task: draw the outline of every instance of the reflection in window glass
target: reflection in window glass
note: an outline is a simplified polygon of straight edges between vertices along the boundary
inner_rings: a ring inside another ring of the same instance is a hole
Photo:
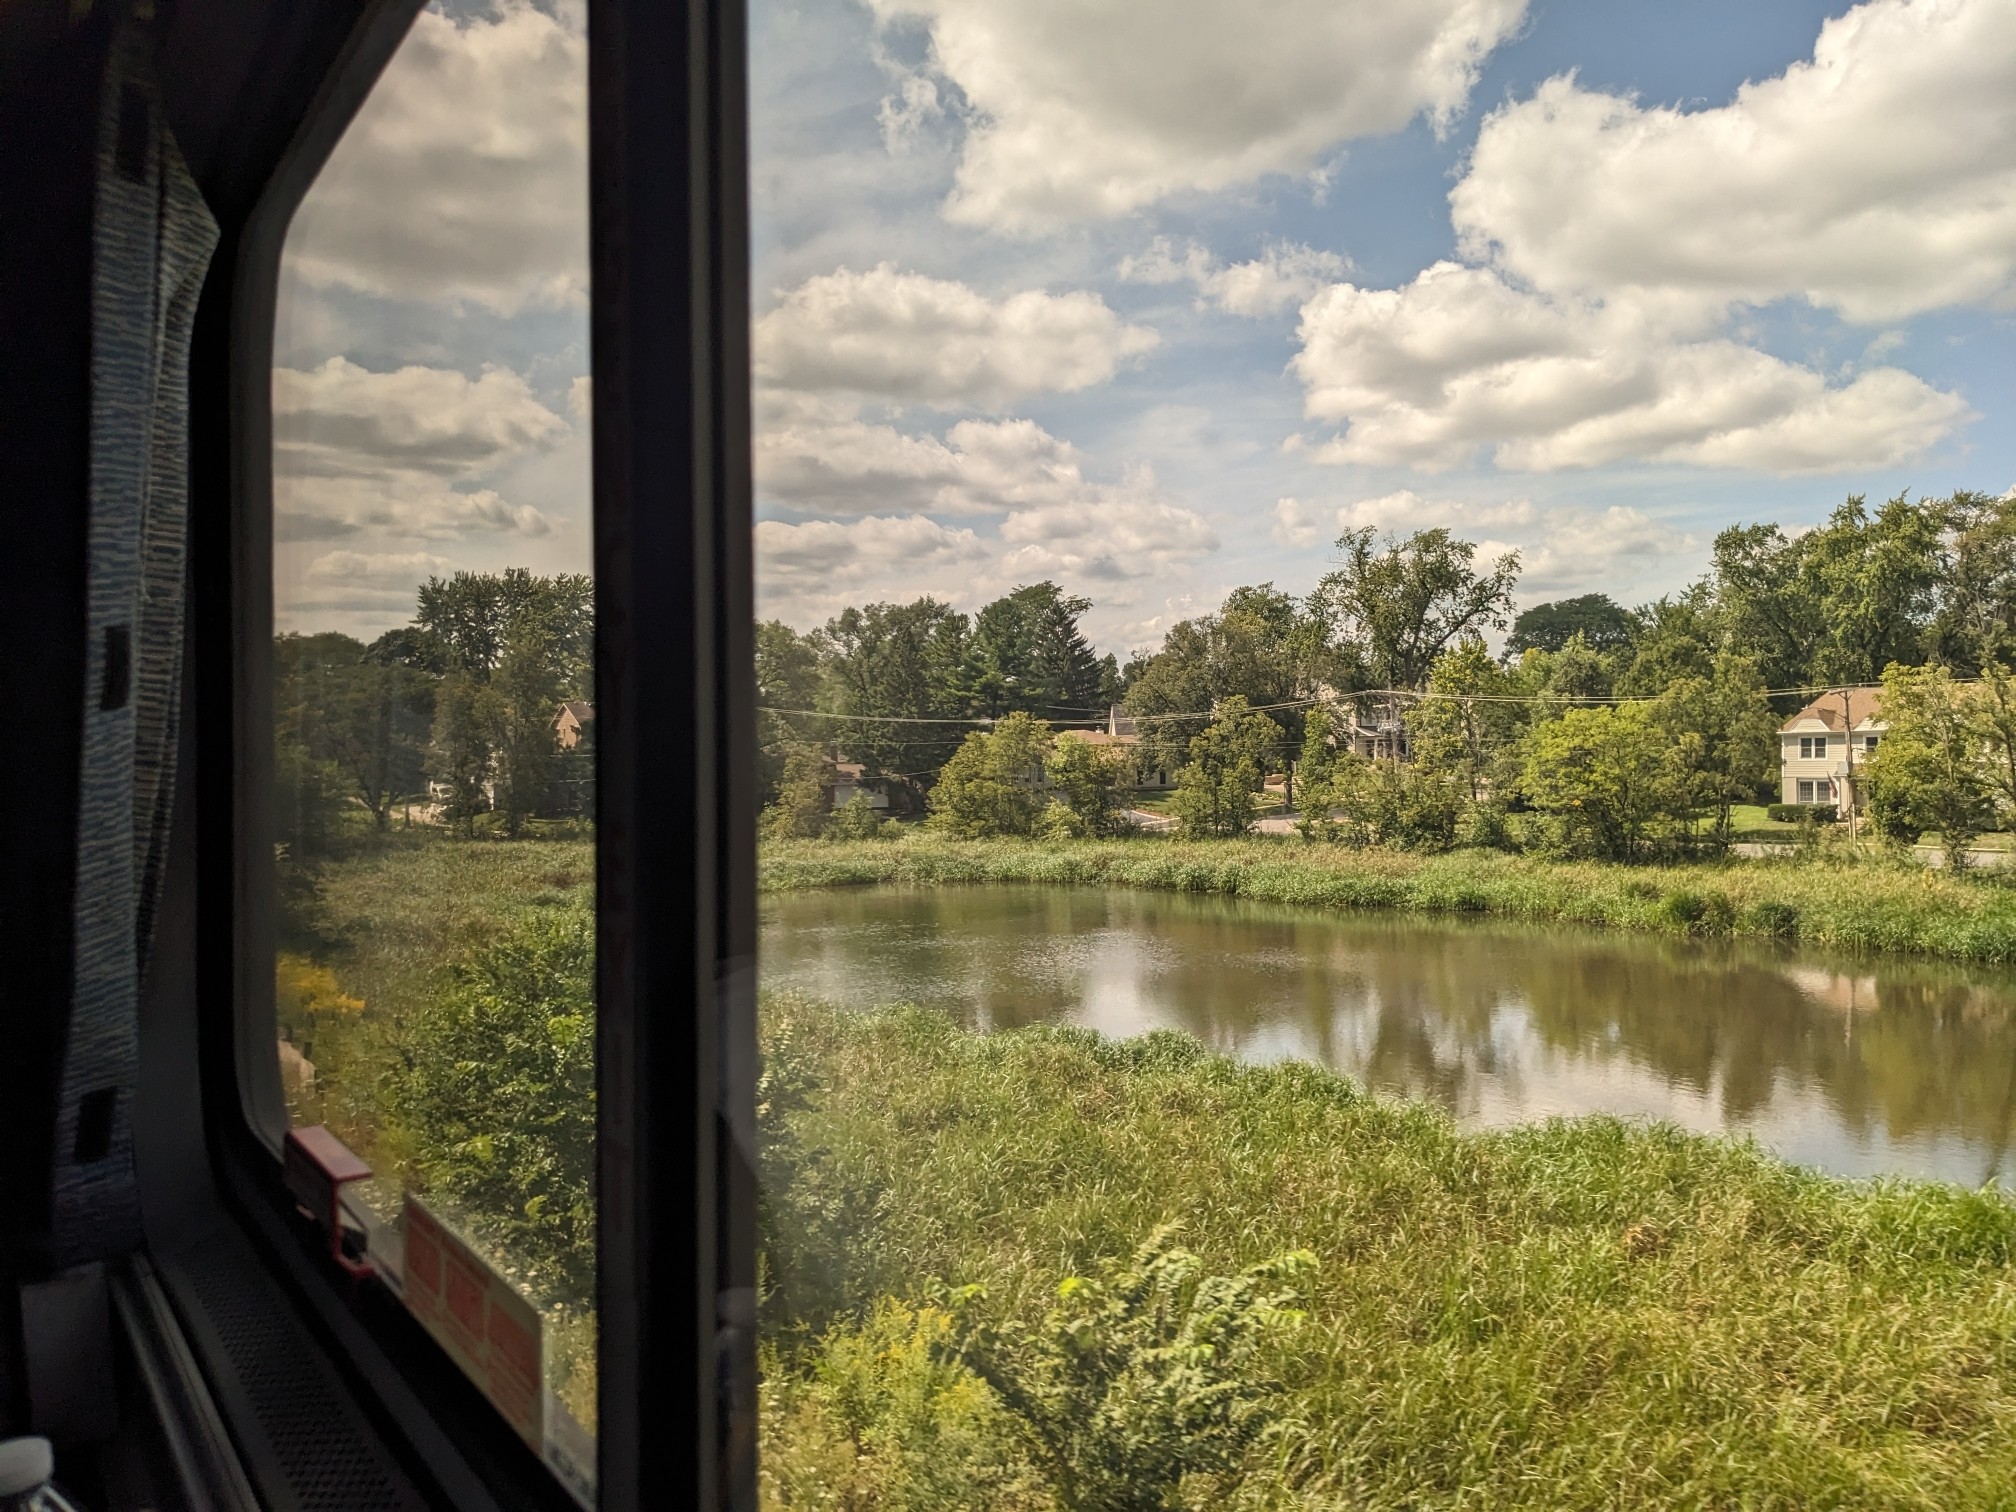
[[[308,195],[285,244],[273,371],[276,1002],[283,1083],[296,1125],[323,1126],[371,1168],[354,1193],[374,1261],[504,1413],[578,1489],[593,1470],[594,1381],[594,595],[590,579],[585,39],[579,6],[433,5],[423,12]]]
[[[1993,0],[1644,4],[1516,1],[756,0],[751,40],[762,918],[764,1488],[775,1505],[953,1509],[1996,1505],[2016,1466],[2002,1422],[2016,1401],[2005,1336],[2016,1205],[2016,912],[1997,873],[2016,823],[2016,735],[2011,397],[2011,7]]]

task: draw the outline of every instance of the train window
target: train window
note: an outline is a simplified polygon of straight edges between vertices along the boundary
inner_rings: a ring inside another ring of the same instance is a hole
[[[292,219],[281,264],[272,371],[271,918],[272,1037],[290,1134],[287,1156],[343,1183],[336,1241],[349,1265],[375,1268],[526,1439],[584,1496],[593,1473],[596,1396],[595,975],[596,707],[589,454],[587,48],[583,6],[560,3],[432,4],[422,11]]]
[[[2016,809],[2016,433],[1987,417],[2011,396],[2016,12],[2005,0],[1597,3],[1593,0],[758,0],[750,31],[760,945],[762,1485],[778,1507],[1577,1507],[1888,1502],[1907,1477],[1928,1505],[1988,1506],[2011,1480],[2011,1372],[2000,1324],[2016,1242],[2016,912],[2007,905]],[[1827,728],[1876,733],[1816,777]]]

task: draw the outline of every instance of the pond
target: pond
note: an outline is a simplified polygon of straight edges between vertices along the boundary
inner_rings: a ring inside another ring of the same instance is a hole
[[[1746,1134],[1789,1160],[1842,1175],[1927,1175],[1959,1183],[2016,1185],[2016,972],[1889,958],[1846,957],[1727,941],[1690,941],[1395,914],[1332,914],[1209,896],[1007,886],[821,890],[770,896],[763,901],[762,982],[860,1008],[900,1000],[945,1008],[976,1029],[1065,1021],[1119,1037],[1170,1026],[1248,1062],[1300,1058],[1326,1065],[1381,1093],[1431,1099],[1473,1129],[1593,1112],[1664,1120],[1695,1131]]]

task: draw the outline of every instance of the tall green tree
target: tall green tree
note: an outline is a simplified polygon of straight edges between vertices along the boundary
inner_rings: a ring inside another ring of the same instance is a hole
[[[1055,584],[1047,581],[1018,587],[983,607],[974,619],[960,672],[962,690],[975,714],[993,718],[1018,709],[1046,718],[1082,718],[1103,711],[1108,672],[1078,627],[1079,618],[1092,607],[1089,599],[1065,595]]]
[[[431,775],[448,789],[442,809],[445,820],[460,826],[465,836],[473,836],[476,817],[491,807],[490,793],[495,771],[495,742],[502,715],[495,690],[472,671],[460,668],[445,675],[437,689],[429,768]]]
[[[1627,652],[1618,653],[1619,669],[1614,691],[1625,697],[1655,697],[1679,677],[1710,677],[1715,653],[1723,644],[1723,635],[1712,583],[1703,579],[1676,596],[1664,597],[1633,610],[1634,630]]]
[[[1130,765],[1109,749],[1083,739],[1070,731],[1061,731],[1052,739],[1044,767],[1053,798],[1052,811],[1061,807],[1070,818],[1052,826],[1065,829],[1073,836],[1089,837],[1116,834],[1124,825],[1119,809],[1122,792],[1130,775]],[[1052,812],[1045,816],[1054,822],[1058,817]]]
[[[1210,723],[1213,706],[1236,696],[1252,707],[1268,708],[1294,744],[1302,739],[1303,710],[1274,707],[1311,698],[1320,687],[1355,683],[1354,670],[1325,644],[1325,625],[1290,595],[1263,584],[1235,589],[1214,614],[1179,622],[1166,633],[1161,649],[1132,668],[1125,699],[1127,710],[1142,720],[1140,735],[1144,764],[1165,769],[1181,765],[1191,742]]]
[[[1898,496],[1871,511],[1859,494],[1836,509],[1826,524],[1799,539],[1802,566],[1822,615],[1822,633],[1810,675],[1820,683],[1865,684],[1876,682],[1890,664],[1921,662],[1941,571],[1941,511]]]
[[[1970,848],[1991,816],[1988,766],[1978,737],[1972,695],[1944,667],[1892,665],[1884,673],[1881,711],[1886,727],[1877,754],[1867,767],[1871,817],[1883,835],[1910,844],[1925,830],[1937,830],[1951,870],[1965,869]]]
[[[1468,636],[1437,659],[1428,677],[1427,696],[1412,706],[1406,715],[1415,763],[1456,782],[1474,804],[1483,798],[1501,754],[1516,737],[1520,728],[1521,710],[1505,700],[1512,696],[1512,680],[1491,656],[1481,637]]]
[[[1369,527],[1344,533],[1337,541],[1338,565],[1322,579],[1312,603],[1325,622],[1330,644],[1360,647],[1366,673],[1378,687],[1405,689],[1421,688],[1436,659],[1464,636],[1507,625],[1519,571],[1519,557],[1514,551],[1481,568],[1476,563],[1476,546],[1440,528],[1417,532],[1403,540],[1381,536]]]
[[[1520,613],[1514,621],[1505,647],[1513,655],[1533,649],[1559,652],[1572,637],[1579,635],[1587,646],[1599,653],[1614,652],[1627,646],[1633,638],[1635,627],[1631,614],[1604,593],[1591,593],[1571,598],[1535,604]]]
[[[1221,702],[1210,724],[1189,742],[1189,760],[1180,768],[1170,807],[1185,835],[1195,837],[1230,837],[1245,833],[1252,821],[1262,783],[1270,762],[1289,748],[1284,730],[1267,715],[1250,711],[1246,700],[1236,695]]]
[[[872,773],[894,776],[920,792],[959,746],[964,731],[956,723],[934,724],[910,721],[963,720],[969,712],[957,686],[968,630],[968,619],[935,599],[923,597],[906,604],[881,603],[848,608],[828,622],[815,638],[828,672],[829,704],[846,719],[833,722],[832,736],[848,758],[864,763]]]
[[[376,828],[386,829],[395,799],[417,792],[424,781],[427,732],[432,719],[433,679],[412,667],[380,658],[351,636],[330,632],[311,635],[281,635],[274,642],[275,716],[287,739],[300,743],[299,759],[290,752],[286,762],[290,791],[298,793],[307,762],[337,774],[341,792],[371,813]]]
[[[1751,800],[1763,778],[1775,770],[1778,753],[1777,719],[1765,696],[1763,681],[1752,659],[1725,651],[1716,657],[1711,677],[1681,677],[1668,686],[1655,705],[1657,720],[1665,732],[1681,796],[1691,809],[1707,809],[1711,819],[1709,842],[1717,851],[1727,849],[1731,836],[1733,804]]]
[[[759,802],[766,806],[777,800],[791,746],[812,736],[823,736],[832,722],[797,714],[784,715],[762,711],[771,709],[818,710],[823,680],[818,644],[780,621],[771,620],[758,623],[755,635]]]
[[[1527,739],[1522,788],[1530,804],[1549,819],[1555,847],[1565,853],[1621,861],[1642,860],[1652,849],[1662,823],[1685,811],[1685,795],[1676,792],[1668,738],[1652,709],[1644,704],[1570,708],[1533,728]]]
[[[928,799],[932,825],[962,838],[1027,837],[1033,835],[1050,796],[1042,788],[1044,763],[1050,755],[1051,730],[1048,724],[1017,710],[986,732],[970,732],[942,769]]]
[[[1960,490],[1935,507],[1942,517],[1945,545],[1939,601],[1927,639],[1932,656],[1965,677],[1978,674],[1992,661],[2016,665],[2016,498]]]
[[[1806,685],[1825,630],[1816,584],[1801,572],[1802,547],[1774,523],[1732,526],[1716,535],[1712,549],[1712,574],[1716,596],[1734,646],[1754,658],[1770,687],[1788,688]]]

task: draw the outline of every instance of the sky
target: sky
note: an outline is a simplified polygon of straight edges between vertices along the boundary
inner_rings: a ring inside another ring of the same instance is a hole
[[[1634,604],[1698,578],[1715,532],[1737,521],[1813,525],[1844,499],[2016,485],[2016,347],[2016,0],[1748,0],[1271,0],[752,0],[750,50],[759,612],[810,629],[847,604],[933,594],[964,610],[1044,577],[1091,600],[1090,637],[1124,658],[1243,583],[1312,588],[1343,529],[1448,527],[1490,556],[1519,552],[1522,604],[1596,590]],[[275,374],[279,627],[375,633],[408,617],[416,582],[452,568],[587,569],[585,54],[579,13],[514,1],[425,12],[298,215],[285,255]]]

